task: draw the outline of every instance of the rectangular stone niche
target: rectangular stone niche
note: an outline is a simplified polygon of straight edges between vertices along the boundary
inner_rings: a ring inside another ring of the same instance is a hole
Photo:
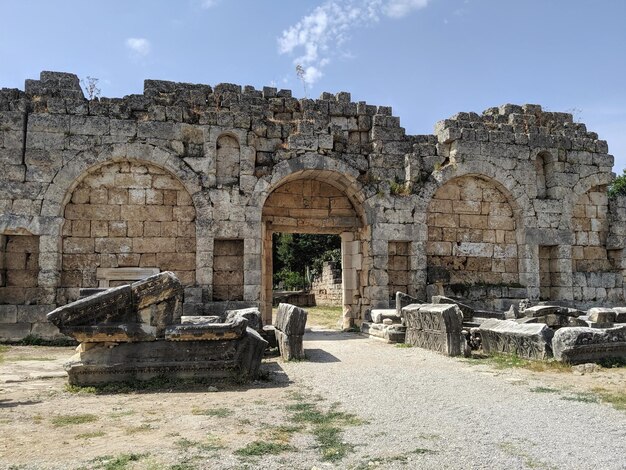
[[[395,302],[395,293],[399,291],[409,295],[410,279],[410,242],[404,241],[388,241],[388,280],[390,303]]]
[[[213,301],[239,301],[243,300],[244,288],[244,263],[243,259],[244,251],[244,241],[240,239],[222,240],[216,239],[214,243],[213,286]]]
[[[555,264],[557,259],[557,246],[539,246],[539,257],[540,279],[540,299],[545,300],[551,299],[552,295],[552,287],[555,283],[553,282],[556,271],[557,272]]]
[[[22,304],[32,300],[36,297],[34,291],[38,285],[39,261],[39,236],[29,235],[0,235],[0,304]]]

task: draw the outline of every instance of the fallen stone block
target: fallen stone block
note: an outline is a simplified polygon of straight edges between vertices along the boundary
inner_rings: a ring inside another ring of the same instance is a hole
[[[626,323],[626,307],[616,307],[612,309],[614,310],[616,314],[615,323]]]
[[[59,307],[47,314],[48,321],[55,325],[62,333],[70,335],[68,327],[83,325],[96,325],[102,323],[137,323],[138,319],[132,300],[131,286],[125,285],[110,289]]]
[[[433,296],[431,300],[432,304],[453,304],[457,305],[460,309],[463,315],[463,320],[471,320],[475,314],[474,309],[467,305],[454,299],[444,296]]]
[[[237,317],[232,322],[224,323],[184,324],[168,326],[165,331],[165,339],[171,341],[192,341],[199,340],[212,341],[219,340],[238,339],[242,337],[246,331],[248,322],[245,318]]]
[[[530,318],[536,318],[538,323],[542,323],[552,328],[558,328],[562,327],[569,326],[569,321],[570,317],[563,315],[552,314],[548,314],[548,315],[536,317],[527,317]]]
[[[552,341],[552,346],[555,358],[561,361],[573,364],[592,362],[613,358],[626,359],[626,325],[605,329],[598,329],[581,327],[565,328],[561,329],[556,332]]]
[[[285,303],[279,303],[278,310],[274,324],[275,330],[275,335],[282,358],[287,361],[294,359],[305,359],[303,344],[303,337],[305,329],[307,317],[307,313],[304,309]]]
[[[597,323],[611,323],[615,322],[616,318],[616,313],[613,309],[607,308],[601,308],[595,307],[588,310],[588,317],[590,321]]]
[[[132,283],[131,287],[134,305],[137,310],[141,322],[156,327],[156,332],[157,338],[162,338],[164,334],[167,325],[179,323],[182,315],[183,288],[177,277],[171,272],[166,271],[149,277],[145,279]]]
[[[483,351],[488,354],[500,353],[511,354],[530,359],[545,359],[551,357],[551,342],[554,332],[547,325],[540,323],[520,323],[516,321],[491,319],[488,319],[480,325],[479,330],[481,337]]]
[[[181,324],[195,324],[216,323],[221,323],[221,317],[217,316],[199,316],[181,316]]]
[[[400,324],[401,318],[397,313],[397,309],[373,309],[369,312],[373,323],[379,323],[377,324],[383,323],[384,319],[389,319]]]
[[[551,305],[538,305],[534,306],[525,308],[523,312],[524,316],[529,317],[542,317],[548,315],[567,315],[567,308],[559,306]]]
[[[402,308],[402,314],[406,330],[405,343],[415,346],[439,352],[451,356],[458,356],[466,353],[466,341],[462,331],[462,313],[459,307],[453,304],[428,304],[424,305],[410,305]]]
[[[404,343],[406,335],[406,327],[400,324],[396,323],[390,325],[370,323],[371,322],[362,322],[361,327],[361,332],[370,336],[384,340],[389,343]]]
[[[404,293],[398,291],[395,298],[396,304],[396,315],[402,317],[402,308],[409,305],[414,304],[420,303],[419,299],[416,298]]]
[[[237,318],[245,318],[248,323],[248,327],[249,327],[259,332],[263,329],[262,317],[259,309],[255,307],[242,309],[232,310],[228,310],[226,313],[226,317],[225,322],[228,323],[233,321]]]
[[[70,384],[82,386],[100,385],[108,383],[140,380],[145,381],[160,376],[178,379],[251,380],[257,376],[267,342],[260,337],[256,331],[248,329],[243,337],[237,340],[193,341],[184,341],[184,348],[179,341],[162,341],[114,344],[106,343],[92,343],[93,346],[76,354],[65,366]]]

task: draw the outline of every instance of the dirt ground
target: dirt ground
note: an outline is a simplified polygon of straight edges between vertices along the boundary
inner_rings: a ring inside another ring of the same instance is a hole
[[[219,384],[216,391],[207,391],[207,387],[193,386],[183,389],[97,394],[90,390],[77,392],[67,387],[63,364],[73,353],[73,347],[4,346],[0,361],[0,468],[98,468],[111,469],[134,468],[168,468],[180,470],[198,468],[322,468],[327,465],[343,468],[341,462],[325,462],[319,451],[320,441],[315,441],[311,426],[293,423],[293,411],[303,399],[325,410],[333,408],[332,396],[321,396],[299,379],[297,366],[291,369],[288,377],[279,358],[264,359],[265,379],[245,386],[227,386]],[[497,369],[492,363],[455,359],[458,367],[473,367],[478,375],[490,375],[511,383],[541,383],[546,390],[553,388],[583,394],[601,391],[623,394],[626,390],[626,368],[604,369],[583,374],[575,372],[537,372],[516,368]],[[289,453],[258,457],[237,451],[256,441],[269,442],[287,446],[298,454],[298,464],[293,464]],[[321,380],[330,380],[323,375],[324,362],[315,364]],[[398,349],[398,359],[402,360],[402,351]],[[325,331],[329,335],[346,335]],[[383,348],[395,348],[385,344]]]

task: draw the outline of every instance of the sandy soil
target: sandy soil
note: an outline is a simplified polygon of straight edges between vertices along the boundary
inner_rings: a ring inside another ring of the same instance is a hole
[[[359,361],[369,361],[368,374],[392,360],[396,366],[420,364],[422,377],[432,366],[434,374],[442,370],[481,382],[488,380],[509,390],[517,387],[554,389],[564,393],[588,393],[599,389],[624,393],[626,389],[626,368],[601,370],[579,375],[572,373],[536,372],[520,369],[495,369],[492,365],[442,357],[426,351],[399,348],[357,335],[313,329],[307,333],[305,345],[310,361],[286,364],[275,358],[266,359],[262,368],[268,372],[268,379],[244,386],[217,385],[218,392],[207,392],[206,387],[115,394],[73,393],[67,390],[63,364],[73,353],[73,348],[9,346],[0,365],[0,468],[176,468],[323,468],[327,465],[339,468],[419,468],[405,448],[389,456],[389,445],[357,446],[350,457],[335,463],[324,462],[310,428],[293,429],[289,406],[304,399],[325,410],[339,400],[339,409],[353,411],[367,420],[367,426],[346,431],[349,436],[372,432],[373,439],[385,439],[375,433],[378,423],[383,430],[390,425],[380,413],[364,412],[359,403],[372,403],[371,397],[363,397],[359,389],[350,390],[349,374],[359,374]],[[251,457],[239,456],[233,452],[256,440],[286,443],[293,449],[274,456]],[[386,380],[371,385],[381,399],[393,393],[394,382]],[[626,426],[626,412],[609,409],[607,413]],[[520,468],[551,468],[536,466],[519,455]],[[333,379],[346,388],[340,396],[333,391]],[[544,393],[534,393],[528,399],[542,400]],[[468,392],[459,386],[459,400]],[[389,432],[405,432],[394,426]],[[389,404],[397,408],[404,405],[398,402]],[[587,404],[609,408],[609,404]],[[507,463],[502,468],[518,468]],[[470,464],[466,468],[484,468]]]

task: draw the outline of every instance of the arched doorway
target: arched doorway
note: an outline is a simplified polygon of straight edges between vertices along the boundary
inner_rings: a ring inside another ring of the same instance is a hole
[[[366,275],[362,261],[364,252],[365,227],[364,218],[358,197],[347,188],[351,187],[341,174],[326,170],[307,170],[292,174],[282,180],[269,191],[262,210],[262,282],[261,301],[264,321],[271,324],[273,286],[272,239],[273,233],[312,234],[332,234],[341,236],[342,266],[342,303],[344,311],[344,327],[350,326],[360,312],[362,277]]]

